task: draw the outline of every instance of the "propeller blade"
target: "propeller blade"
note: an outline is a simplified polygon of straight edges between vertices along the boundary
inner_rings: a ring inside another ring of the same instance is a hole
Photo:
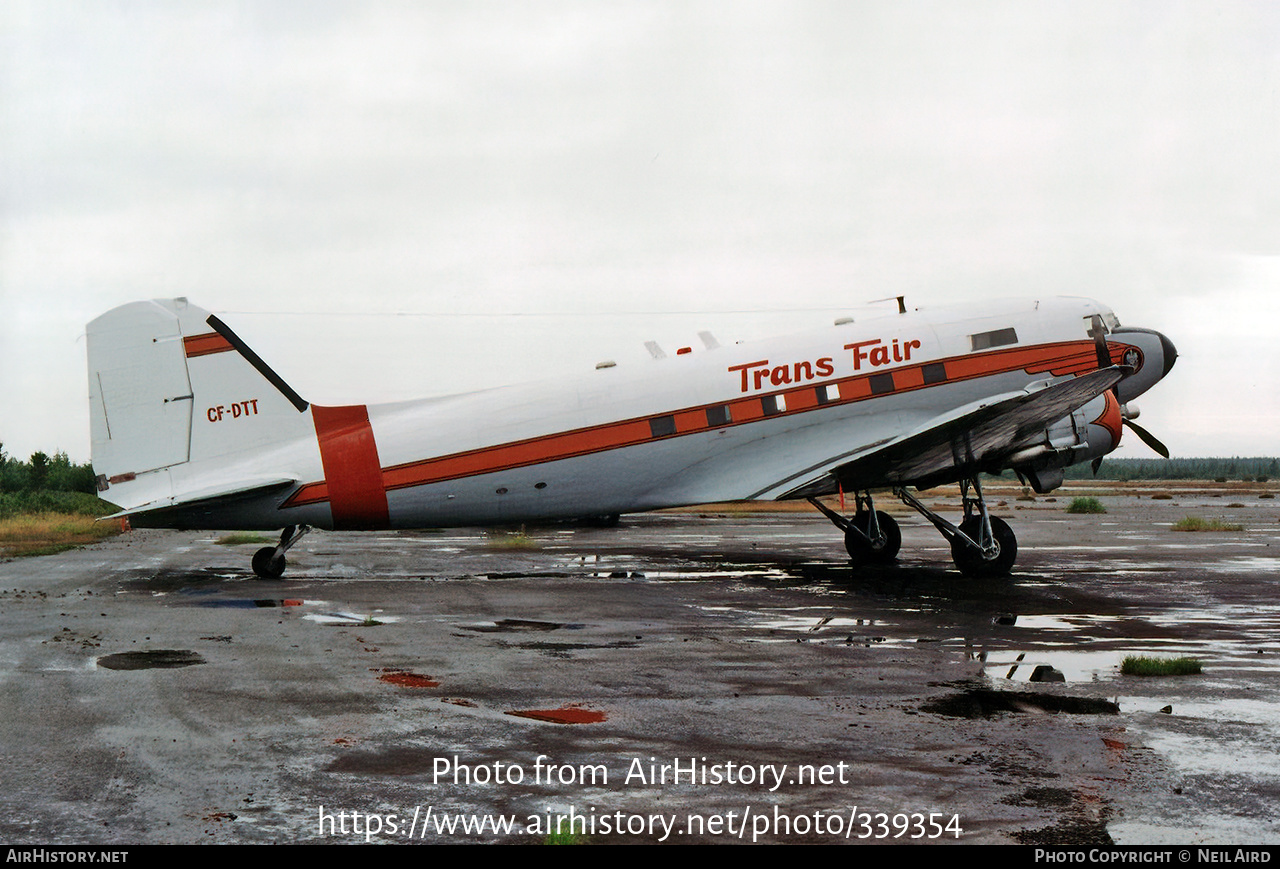
[[[1122,419],[1123,424],[1130,429],[1150,448],[1155,452],[1164,458],[1169,458],[1170,454],[1168,448],[1152,434],[1140,425],[1127,419]]]
[[[1097,360],[1099,368],[1106,368],[1112,365],[1111,355],[1106,340],[1107,330],[1101,316],[1094,314],[1091,318],[1091,327],[1088,334],[1094,338]]]
[[[1093,460],[1092,465],[1092,471],[1094,476],[1096,477],[1101,466],[1103,461],[1103,456],[1098,456]]]
[[[1099,368],[1106,368],[1113,365],[1106,339],[1107,329],[1100,315],[1092,315],[1091,320],[1091,327],[1088,334],[1094,338],[1095,344],[1096,357]],[[1118,382],[1110,388],[1114,396],[1119,400],[1120,395]]]

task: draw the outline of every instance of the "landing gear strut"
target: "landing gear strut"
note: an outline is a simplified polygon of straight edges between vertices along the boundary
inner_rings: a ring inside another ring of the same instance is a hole
[[[258,576],[265,579],[277,579],[281,577],[287,564],[285,556],[285,552],[295,544],[303,536],[311,530],[309,525],[287,526],[282,532],[279,544],[273,547],[269,546],[259,549],[252,558],[252,570]]]
[[[894,494],[931,522],[950,542],[954,564],[964,575],[972,577],[991,577],[1008,575],[1016,559],[1017,547],[1015,534],[1003,520],[989,515],[977,476],[960,481],[964,517],[958,527],[937,515],[903,488],[894,489]]]
[[[846,550],[854,564],[886,564],[895,560],[901,545],[901,533],[895,520],[885,512],[875,510],[870,492],[855,492],[856,512],[852,519],[846,518],[814,498],[807,499],[834,524],[844,532]]]

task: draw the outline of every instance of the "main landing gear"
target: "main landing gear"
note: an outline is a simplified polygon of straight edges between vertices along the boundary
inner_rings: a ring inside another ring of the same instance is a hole
[[[286,526],[282,533],[279,544],[273,547],[269,546],[259,549],[252,558],[252,570],[258,576],[265,579],[277,579],[281,577],[287,564],[285,556],[285,552],[295,544],[303,536],[312,529],[307,525]]]
[[[1016,559],[1017,544],[1014,532],[1003,520],[989,515],[978,478],[960,480],[963,518],[958,527],[931,510],[904,488],[894,488],[893,493],[934,525],[950,543],[954,564],[967,577],[991,577],[1008,575]],[[896,522],[888,515],[875,509],[869,492],[856,492],[855,496],[857,505],[855,517],[851,521],[812,498],[808,500],[845,533],[846,548],[854,564],[887,563],[894,559],[900,547],[901,535]]]
[[[844,532],[846,550],[854,564],[886,564],[895,560],[901,545],[901,533],[895,520],[885,512],[875,510],[870,492],[855,493],[856,510],[853,519],[848,519],[820,502],[814,498],[807,499],[834,524]]]

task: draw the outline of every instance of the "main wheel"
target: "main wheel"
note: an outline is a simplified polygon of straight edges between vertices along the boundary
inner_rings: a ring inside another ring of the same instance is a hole
[[[277,579],[282,576],[286,566],[286,557],[282,554],[276,555],[276,547],[263,547],[256,552],[252,559],[252,570],[258,576],[265,579]]]
[[[874,563],[879,564],[890,563],[896,558],[901,546],[901,532],[895,520],[883,511],[875,511],[881,534],[880,539],[869,541],[851,528],[845,533],[845,545],[850,558],[856,563]],[[870,537],[871,515],[870,511],[859,511],[852,520],[853,526]]]
[[[963,575],[971,577],[984,577],[1005,576],[1009,574],[1017,556],[1017,547],[1016,536],[1007,523],[997,517],[990,517],[991,530],[999,552],[991,559],[985,558],[965,543],[958,540],[952,541],[952,550],[953,560]],[[975,516],[963,521],[959,527],[962,532],[972,539],[977,540],[981,526],[981,518]]]

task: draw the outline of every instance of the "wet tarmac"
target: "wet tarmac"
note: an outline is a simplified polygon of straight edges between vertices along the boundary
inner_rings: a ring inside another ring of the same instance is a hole
[[[904,551],[894,567],[852,570],[834,528],[817,513],[697,512],[626,517],[618,527],[307,535],[292,552],[284,581],[259,581],[248,569],[253,546],[217,546],[220,534],[140,530],[76,552],[0,563],[1,840],[16,843],[541,841],[557,817],[571,817],[597,841],[858,841],[1105,844],[1280,843],[1280,510],[1257,489],[1170,488],[1100,491],[1106,515],[1067,515],[1071,493],[1025,501],[996,492],[1021,548],[1014,578],[965,580],[951,567],[947,544],[914,513],[891,508],[903,526]],[[1200,676],[1143,678],[1119,675],[1120,660],[1131,654],[1198,657]],[[1242,524],[1244,531],[1182,534],[1170,527],[1188,514]],[[1054,667],[1066,681],[1030,682],[1039,665]]]

